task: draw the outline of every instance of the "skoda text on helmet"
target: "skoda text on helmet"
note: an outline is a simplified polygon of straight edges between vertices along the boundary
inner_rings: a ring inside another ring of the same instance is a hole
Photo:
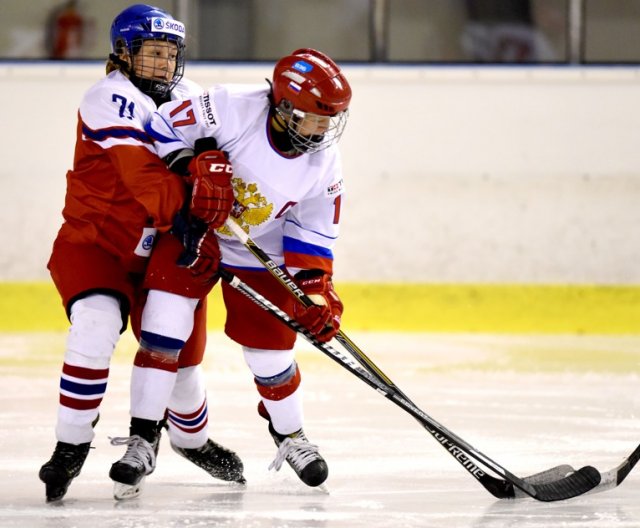
[[[338,141],[344,130],[348,115],[348,108],[352,93],[349,83],[333,60],[317,50],[306,48],[297,50],[278,61],[274,68],[273,81],[273,102],[277,112],[288,125],[288,133],[294,148],[300,153],[311,153],[319,151]]]
[[[172,90],[182,77],[184,72],[185,26],[165,11],[157,7],[144,4],[135,4],[121,12],[113,21],[110,32],[112,53],[121,58],[124,54],[128,55],[130,63],[127,72],[131,81],[135,85],[144,93],[151,96],[168,96]],[[155,75],[151,76],[145,76],[139,72],[148,70],[143,61],[152,64],[153,56],[143,56],[140,52],[144,42],[149,40],[156,41],[164,41],[175,45],[170,47],[170,60],[172,65],[175,57],[175,67],[170,78],[161,78]],[[121,65],[123,60],[118,60]]]

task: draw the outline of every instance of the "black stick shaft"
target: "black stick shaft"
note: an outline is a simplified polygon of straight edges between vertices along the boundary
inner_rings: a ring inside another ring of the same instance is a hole
[[[432,419],[407,399],[402,397],[399,393],[379,380],[374,375],[351,360],[351,358],[340,353],[328,344],[317,341],[313,335],[291,318],[287,314],[243,282],[226,269],[220,269],[219,273],[222,279],[262,308],[269,312],[290,328],[301,334],[313,345],[334,361],[363,381],[410,414],[470,473],[491,493],[498,498],[515,498],[515,492],[513,484],[502,479],[497,479],[486,473],[474,463],[472,459],[463,452],[446,433],[444,427],[442,433],[438,431],[440,424],[434,423],[439,427],[435,428],[428,424]],[[524,492],[530,496],[532,492],[525,488]]]
[[[507,478],[526,493],[534,495],[535,491],[531,486],[521,480],[443,427],[438,425],[443,438],[436,436],[438,431],[428,430],[462,466],[477,479],[484,473],[480,468],[467,458],[473,454],[490,469]],[[245,246],[280,283],[297,299],[305,305],[309,306],[314,303],[297,285],[292,277],[282,269],[263,251],[233,219],[228,218],[225,224]],[[339,331],[336,338],[353,356],[361,365],[391,390],[396,393],[397,397],[405,400],[409,407],[418,409],[375,364],[345,335],[343,331]],[[466,453],[467,457],[460,455],[461,451]]]
[[[256,299],[259,294],[245,285],[248,290],[239,289],[267,310],[274,314],[296,331],[302,333],[311,343],[358,377],[375,388],[418,420],[464,468],[476,478],[491,493],[500,498],[515,497],[514,486],[533,498],[545,501],[561,500],[585,493],[599,484],[601,476],[597,470],[589,466],[582,468],[571,475],[553,482],[537,485],[531,484],[516,476],[450,431],[418,408],[342,331],[338,331],[336,338],[363,368],[354,367],[344,355],[338,353],[328,345],[322,343],[273,304],[264,305]],[[248,235],[235,221],[229,218],[225,224],[245,246],[280,283],[300,302],[307,306],[314,304],[297,285],[287,272],[279,267]],[[475,464],[474,459],[505,479],[501,481],[489,476]],[[240,281],[228,272],[225,279],[225,273],[221,273],[222,279],[229,281]],[[505,484],[502,488],[496,489],[495,482]]]

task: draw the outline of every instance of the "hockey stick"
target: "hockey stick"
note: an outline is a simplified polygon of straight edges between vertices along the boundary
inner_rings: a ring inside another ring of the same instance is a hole
[[[619,465],[611,470],[601,474],[601,481],[599,484],[588,493],[596,493],[617,487],[625,480],[627,476],[636,465],[640,459],[640,445],[638,445],[634,451]]]
[[[523,479],[518,478],[478,451],[427,414],[402,395],[393,387],[386,384],[352,358],[338,351],[327,343],[320,342],[307,330],[292,319],[283,311],[226,269],[220,269],[219,273],[222,279],[235,289],[295,331],[301,334],[313,345],[340,365],[410,414],[469,472],[494,496],[501,499],[516,498],[527,496],[543,501],[554,501],[566,499],[585,493],[598,484],[599,473],[594,468],[585,467],[575,473],[569,465],[558,466]],[[474,461],[472,457],[479,459],[481,463],[495,472],[504,476],[504,479],[498,479],[484,472]]]
[[[598,475],[593,474],[593,478],[598,484],[589,489],[576,494],[581,495],[587,493],[599,493],[619,486],[633,469],[640,459],[640,445],[638,445],[632,453],[627,457],[616,467],[603,473],[591,466],[586,466],[577,471],[569,465],[561,465],[523,479],[527,482],[543,483],[549,483],[557,478],[561,478],[571,474],[588,470],[592,474],[594,470]],[[353,356],[358,362],[366,368],[374,363],[343,333],[339,332],[336,338]],[[522,491],[515,488],[515,497],[522,496]],[[408,400],[408,398],[396,387],[400,394]]]
[[[317,341],[314,337],[280,311],[279,318],[295,330],[300,332],[315,346],[408,412],[414,416],[429,433],[440,442],[447,451],[491,493],[498,498],[514,498],[521,495],[516,488],[525,494],[542,501],[551,501],[569,498],[585,493],[600,483],[600,474],[595,468],[587,466],[569,475],[546,482],[534,481],[532,476],[529,482],[514,475],[449,431],[418,408],[341,330],[338,334],[339,341],[359,364],[361,368],[357,368],[348,363],[348,359],[334,349]],[[263,252],[233,220],[228,219],[226,224],[245,246],[293,295],[306,305],[313,303],[297,286],[291,277]],[[488,475],[474,463],[474,459],[504,478],[497,479]],[[556,467],[537,475],[545,475],[544,479],[549,479]],[[272,308],[278,308],[272,305],[262,307],[276,314]],[[559,471],[563,471],[568,466],[559,466]],[[245,291],[245,295],[251,296]]]
[[[604,472],[600,472],[600,483],[584,494],[593,494],[598,493],[612,489],[620,485],[626,478],[636,465],[640,459],[640,445],[638,445],[632,453],[622,461],[619,465],[608,471]],[[523,479],[527,481],[532,478],[546,477],[546,482],[550,478],[548,473],[549,471],[552,479],[556,475],[563,476],[576,471],[569,465],[561,465],[545,472]]]

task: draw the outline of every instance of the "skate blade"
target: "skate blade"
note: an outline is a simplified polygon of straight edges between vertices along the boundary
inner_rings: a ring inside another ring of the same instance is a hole
[[[141,494],[143,487],[145,479],[143,478],[140,482],[134,485],[129,485],[117,482],[114,482],[114,490],[113,495],[116,500],[127,500],[132,499],[137,497]]]
[[[314,488],[317,490],[322,493],[329,495],[330,493],[330,491],[326,483],[324,483]]]

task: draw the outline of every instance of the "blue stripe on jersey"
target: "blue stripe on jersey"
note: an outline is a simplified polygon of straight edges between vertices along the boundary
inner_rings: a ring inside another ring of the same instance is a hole
[[[291,219],[287,219],[286,222],[292,224],[305,231],[307,231],[328,239],[332,240],[336,240],[338,238],[335,236],[330,236],[320,232],[304,228],[302,225],[295,221]]]
[[[333,259],[333,254],[330,249],[298,240],[290,237],[285,236],[283,239],[283,248],[285,252],[290,252],[322,257],[330,259]]]
[[[185,342],[179,339],[172,338],[146,331],[141,331],[141,346],[149,350],[164,352],[170,352],[177,353],[184,347]]]
[[[84,135],[90,139],[98,142],[113,138],[130,138],[135,139],[144,143],[151,143],[151,140],[146,133],[138,129],[123,127],[121,128],[117,127],[95,130],[91,129],[83,123],[82,129]]]
[[[147,135],[154,141],[160,143],[168,143],[180,141],[179,140],[176,135],[168,136],[162,134],[158,131],[153,128],[150,121],[144,125],[144,129]],[[159,114],[155,114],[155,116],[162,119],[166,125],[168,131],[172,131],[171,124],[166,121],[163,116]]]
[[[64,378],[60,378],[60,389],[72,393],[80,395],[101,395],[105,393],[107,385],[107,383],[91,384],[84,384],[70,381]]]

